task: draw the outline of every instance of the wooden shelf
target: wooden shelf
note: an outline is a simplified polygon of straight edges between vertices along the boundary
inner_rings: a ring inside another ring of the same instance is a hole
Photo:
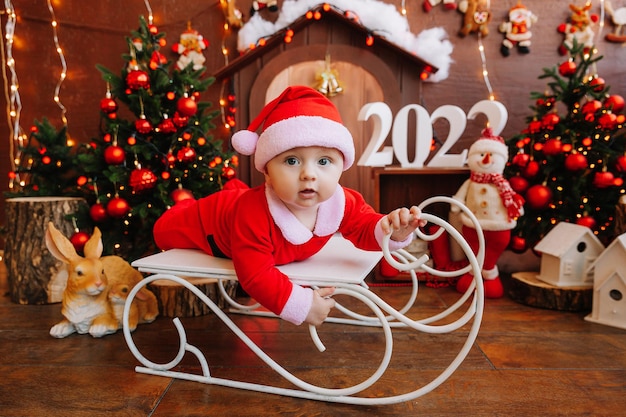
[[[397,166],[386,167],[373,169],[374,183],[374,208],[381,213],[387,213],[399,207],[417,205],[429,197],[438,196],[452,196],[469,176],[470,172],[469,168],[404,168]],[[449,207],[433,205],[428,211],[446,219]]]

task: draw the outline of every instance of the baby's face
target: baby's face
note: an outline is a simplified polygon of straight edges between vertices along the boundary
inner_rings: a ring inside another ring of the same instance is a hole
[[[291,149],[276,156],[267,163],[265,174],[266,181],[273,189],[279,198],[291,209],[315,208],[321,203],[329,199],[335,192],[343,170],[344,157],[338,149],[313,146],[314,147],[300,147]]]

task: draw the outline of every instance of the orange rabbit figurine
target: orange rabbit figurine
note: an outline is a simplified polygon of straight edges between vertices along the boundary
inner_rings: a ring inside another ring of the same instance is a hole
[[[50,329],[50,335],[57,338],[63,338],[76,332],[80,334],[88,333],[95,337],[100,337],[116,332],[118,328],[118,321],[108,300],[108,283],[100,257],[102,253],[103,247],[101,240],[101,233],[97,227],[84,248],[85,257],[79,256],[71,242],[50,222],[46,231],[45,238],[46,245],[53,256],[68,265],[68,277],[67,284],[62,297],[62,314],[65,318]]]
[[[123,313],[127,298],[131,290],[143,279],[143,275],[127,263],[123,258],[116,256],[107,256],[102,258],[105,272],[109,281],[109,287],[108,297],[120,327],[122,327]],[[129,330],[134,331],[138,324],[149,323],[155,320],[158,315],[158,303],[155,295],[148,289],[143,286],[137,293],[131,304],[129,315]]]

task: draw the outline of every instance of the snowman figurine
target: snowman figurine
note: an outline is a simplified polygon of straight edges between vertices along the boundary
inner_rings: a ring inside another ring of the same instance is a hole
[[[483,231],[485,242],[485,256],[482,274],[486,298],[500,298],[504,293],[497,266],[498,259],[509,243],[512,229],[516,226],[516,219],[523,214],[524,199],[512,189],[509,183],[502,175],[508,159],[508,149],[502,137],[494,135],[491,128],[487,128],[482,131],[481,137],[469,147],[467,163],[470,169],[470,178],[463,183],[453,198],[465,204],[476,217]],[[472,222],[465,214],[461,212],[462,233],[475,254],[478,250],[478,236]],[[470,272],[460,278],[456,286],[457,291],[465,293],[474,278]],[[459,206],[452,206],[452,212],[460,212]]]

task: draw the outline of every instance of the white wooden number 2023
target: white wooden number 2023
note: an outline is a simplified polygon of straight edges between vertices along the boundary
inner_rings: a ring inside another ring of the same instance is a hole
[[[507,122],[508,114],[506,109],[502,103],[490,100],[484,100],[476,103],[466,115],[460,107],[453,105],[444,105],[438,108],[430,116],[424,107],[416,104],[408,104],[398,111],[394,121],[390,107],[383,102],[374,102],[364,105],[361,109],[358,117],[358,121],[365,121],[371,118],[373,122],[373,132],[369,142],[358,162],[358,166],[384,166],[392,164],[394,153],[402,168],[422,168],[429,155],[433,133],[433,124],[439,119],[446,119],[449,124],[449,132],[447,137],[440,148],[426,166],[431,167],[462,167],[465,163],[468,150],[464,149],[460,154],[453,154],[447,153],[463,134],[468,119],[473,120],[479,114],[484,114],[495,135],[500,134]],[[408,125],[410,112],[415,112],[416,127],[415,132],[415,158],[410,162],[408,158]],[[392,146],[382,146],[391,130],[392,136]]]

